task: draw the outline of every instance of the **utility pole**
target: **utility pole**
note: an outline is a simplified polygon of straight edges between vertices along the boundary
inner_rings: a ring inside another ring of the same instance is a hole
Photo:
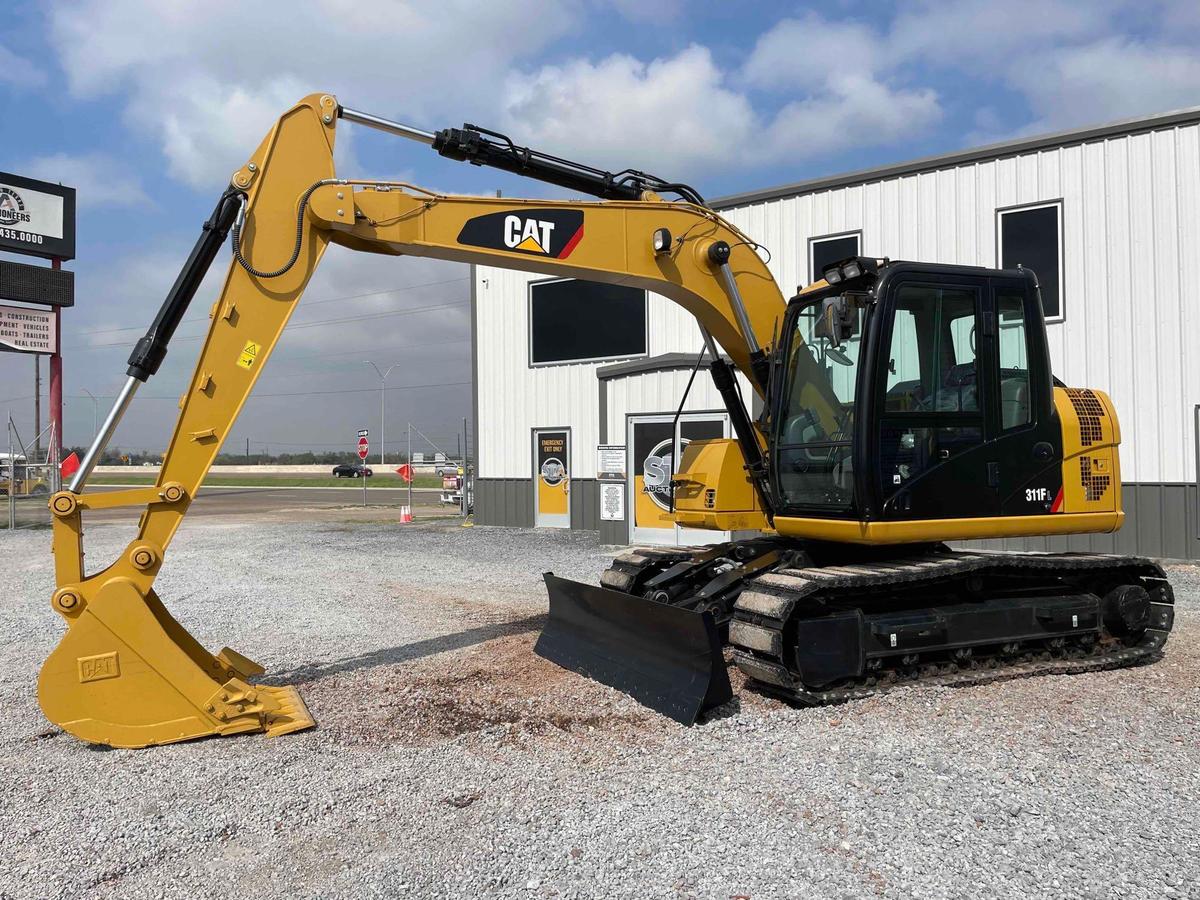
[[[55,330],[55,346],[49,361],[49,420],[52,425],[49,451],[50,461],[57,471],[61,463],[63,440],[63,404],[62,399],[63,377],[63,361],[61,353],[62,338],[61,333],[61,306],[54,306]],[[52,259],[52,268],[55,272],[61,269],[62,260],[56,257]]]
[[[92,440],[94,441],[98,431],[98,402],[96,397],[86,388],[82,388],[83,393],[87,395],[91,399],[93,406],[93,436]]]
[[[411,513],[413,498],[412,499],[413,482],[415,479],[415,471],[413,467],[411,445],[412,429],[411,422],[407,422],[407,463],[409,467],[408,494],[408,502],[409,510]]]
[[[385,410],[385,388],[386,378],[390,373],[399,364],[394,364],[385,371],[381,372],[378,366],[370,360],[364,362],[372,367],[380,378],[381,394],[381,415],[380,438],[380,459],[379,464],[382,468],[385,464],[385,432],[384,428]]]
[[[245,456],[248,460],[250,456],[250,440],[248,436],[246,439],[245,452]]]
[[[35,440],[34,451],[34,462],[40,454],[41,426],[41,388],[40,355],[36,353],[33,356],[35,367],[34,422],[34,436]]]
[[[461,510],[462,517],[466,518],[469,514],[470,505],[469,498],[469,487],[471,480],[467,457],[468,440],[467,423],[467,418],[463,416],[462,446],[464,451],[460,457],[462,469],[462,475],[460,480]]]

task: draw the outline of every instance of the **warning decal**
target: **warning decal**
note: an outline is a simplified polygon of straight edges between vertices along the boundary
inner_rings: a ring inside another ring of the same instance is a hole
[[[242,351],[238,360],[238,365],[249,370],[255,363],[261,349],[261,345],[252,341],[247,341]]]

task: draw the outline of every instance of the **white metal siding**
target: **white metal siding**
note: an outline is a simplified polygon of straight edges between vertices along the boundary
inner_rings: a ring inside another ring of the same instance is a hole
[[[813,237],[861,229],[863,253],[921,261],[997,266],[996,209],[1058,199],[1063,199],[1063,321],[1047,326],[1054,372],[1069,385],[1102,389],[1112,394],[1122,423],[1122,476],[1127,481],[1178,482],[1196,479],[1192,408],[1200,401],[1200,300],[1195,291],[1200,278],[1200,126],[1186,125],[859,184],[725,210],[724,215],[773,252],[771,270],[786,292],[807,281],[807,243]]]
[[[599,441],[599,384],[595,370],[612,361],[530,367],[528,363],[528,283],[544,276],[487,267],[476,267],[476,297],[479,478],[532,478],[531,452],[533,427],[569,426],[571,430],[570,474],[574,478],[595,478],[595,448]],[[672,352],[698,353],[703,343],[694,318],[666,298],[650,294],[647,319],[649,356]],[[675,410],[679,394],[663,393],[666,403],[652,411]],[[611,442],[620,443],[624,425],[609,434]],[[711,379],[706,372],[697,375],[697,388]]]
[[[645,373],[610,379],[608,385],[607,429],[609,443],[620,444],[625,442],[626,414],[676,412],[691,374],[691,370],[672,370],[663,372]],[[724,405],[708,371],[703,369],[697,373],[686,402],[685,411],[724,411]],[[748,380],[738,372],[737,379],[748,410],[752,406]]]

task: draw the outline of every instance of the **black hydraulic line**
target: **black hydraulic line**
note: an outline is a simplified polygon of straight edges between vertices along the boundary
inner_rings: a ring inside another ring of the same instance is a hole
[[[690,374],[688,382],[682,395],[672,423],[671,434],[675,436],[679,421],[697,373],[707,351],[707,344],[700,351]],[[669,502],[669,512],[673,514],[675,510],[675,486],[673,478],[670,485]],[[677,459],[673,459],[674,466],[678,466],[680,461]]]
[[[720,394],[729,415],[732,429],[742,451],[747,470],[758,494],[761,505],[768,521],[773,521],[774,510],[769,491],[766,486],[766,464],[754,429],[737,388],[734,368],[722,358],[718,357],[711,362],[710,370],[714,384]]]
[[[225,240],[240,210],[243,194],[234,188],[228,188],[221,196],[210,218],[204,223],[202,232],[149,329],[138,341],[128,360],[127,374],[143,383],[156,373],[166,355],[167,346],[210,266]]]
[[[437,131],[431,146],[443,157],[499,169],[609,200],[639,200],[644,191],[674,193],[686,201],[703,206],[706,202],[696,190],[685,184],[669,182],[644,172],[630,169],[613,173],[516,145],[504,134],[467,123],[460,129],[450,128]]]

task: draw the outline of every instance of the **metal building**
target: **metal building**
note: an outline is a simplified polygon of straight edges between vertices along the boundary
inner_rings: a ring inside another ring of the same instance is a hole
[[[1193,294],[1200,275],[1200,112],[1199,108],[1031,138],[738,195],[714,203],[725,216],[772,252],[771,269],[784,291],[812,281],[823,263],[853,254],[994,267],[1024,264],[1040,275],[1055,374],[1068,384],[1109,391],[1121,416],[1125,525],[1119,534],[1007,542],[1012,546],[1126,551],[1173,558],[1200,558],[1200,345],[1200,300]],[[650,506],[660,467],[690,438],[715,435],[728,427],[705,372],[697,374],[677,436],[668,432],[702,342],[693,320],[667,300],[650,295],[638,319],[639,297],[617,298],[635,338],[628,347],[575,347],[563,334],[587,330],[569,307],[561,329],[546,320],[558,300],[580,309],[607,308],[571,283],[477,266],[473,280],[475,418],[478,434],[476,508],[479,523],[599,529],[606,543],[695,542],[698,536],[660,527]],[[615,511],[616,489],[596,482],[598,446],[625,447],[623,507]]]

